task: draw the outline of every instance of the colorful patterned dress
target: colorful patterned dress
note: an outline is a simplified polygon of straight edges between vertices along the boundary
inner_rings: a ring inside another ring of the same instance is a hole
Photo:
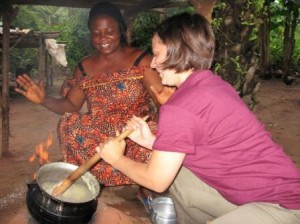
[[[58,134],[59,142],[65,161],[76,165],[80,165],[90,158],[96,153],[95,148],[108,137],[114,137],[117,131],[121,131],[129,119],[134,115],[141,117],[146,115],[150,115],[150,121],[154,119],[155,115],[155,111],[152,106],[151,99],[143,83],[143,75],[146,67],[134,66],[132,68],[123,70],[119,72],[107,73],[91,76],[82,76],[80,81],[71,80],[65,81],[62,87],[63,96],[69,91],[72,85],[76,85],[83,90],[86,98],[88,112],[84,114],[79,112],[69,113],[65,113],[61,118],[58,125]],[[100,183],[106,186],[112,186],[128,184],[134,184],[131,180],[120,172],[115,169],[104,161],[100,160],[90,171],[98,179]],[[139,146],[127,138],[126,141],[127,145],[125,155],[137,161],[147,162],[151,155],[151,151]],[[150,124],[155,130],[155,122],[151,121]]]

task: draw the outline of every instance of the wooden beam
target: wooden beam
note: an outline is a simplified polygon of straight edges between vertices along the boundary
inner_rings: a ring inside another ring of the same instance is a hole
[[[99,1],[97,0],[63,0],[59,1],[55,0],[44,0],[40,1],[34,0],[10,0],[11,4],[22,5],[39,5],[50,6],[65,7],[84,8],[90,8],[92,5],[97,3]]]
[[[25,34],[20,32],[18,33],[10,33],[10,48],[38,48],[40,45],[39,38],[41,34],[42,33],[43,33],[44,39],[55,39],[59,37],[60,33],[61,32],[55,31],[51,31],[45,32],[35,31]],[[3,39],[4,38],[0,37],[0,44],[2,47],[3,43]]]
[[[14,5],[36,5],[53,6],[62,7],[83,8],[90,8],[95,4],[99,2],[99,0],[59,0],[61,1],[53,0],[10,0],[10,3]],[[116,5],[121,9],[126,11],[132,8],[135,8],[141,2],[151,2],[151,0],[111,0],[109,1]]]
[[[39,81],[46,81],[45,78],[45,74],[46,68],[45,70],[46,62],[46,58],[45,45],[45,41],[43,33],[41,33],[39,37],[39,45],[38,52],[39,58],[38,65],[39,77]]]

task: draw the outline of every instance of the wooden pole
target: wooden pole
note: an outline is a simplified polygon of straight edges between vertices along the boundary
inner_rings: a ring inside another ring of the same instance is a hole
[[[1,99],[2,117],[2,147],[0,151],[0,158],[4,155],[8,153],[9,149],[9,137],[10,133],[9,128],[9,63],[10,65],[9,57],[10,35],[10,12],[8,11],[4,11],[2,12],[3,24],[3,43],[2,48],[3,52],[2,59],[2,95]]]
[[[45,80],[45,76],[46,76],[45,72],[46,68],[46,58],[44,36],[43,32],[42,31],[39,35],[39,49],[38,53],[39,57],[38,65],[39,73],[39,81],[46,81],[46,89],[48,89],[47,82],[47,80]]]
[[[52,58],[50,54],[48,54],[48,59],[49,59],[48,63],[49,61],[48,65],[50,68],[50,75],[49,73],[50,79],[50,85],[52,88],[53,84],[53,62]]]
[[[49,87],[50,79],[49,71],[48,67],[49,61],[49,53],[48,55],[45,51],[45,75],[47,87]]]

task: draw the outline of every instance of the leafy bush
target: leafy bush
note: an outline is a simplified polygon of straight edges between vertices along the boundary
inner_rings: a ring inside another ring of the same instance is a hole
[[[151,50],[151,39],[153,35],[153,33],[156,27],[160,22],[162,19],[167,18],[171,16],[185,11],[190,12],[195,12],[195,9],[192,7],[188,7],[186,8],[176,8],[165,10],[164,14],[160,14],[155,12],[143,12],[138,14],[135,19],[133,25],[133,30],[131,38],[131,46],[143,49],[144,50]]]
[[[131,46],[143,49],[144,50],[149,50],[151,47],[151,40],[153,33],[154,30],[159,21],[159,14],[146,12],[147,13],[140,13],[136,18],[134,21],[133,25],[133,29],[131,41]]]

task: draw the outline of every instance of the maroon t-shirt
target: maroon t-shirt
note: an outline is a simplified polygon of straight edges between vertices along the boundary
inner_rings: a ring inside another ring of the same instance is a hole
[[[209,71],[196,71],[182,84],[171,98],[160,109],[159,122],[156,141],[153,146],[153,150],[181,152],[186,153],[183,165],[190,170],[203,181],[220,192],[228,201],[238,205],[251,202],[266,202],[275,203],[290,209],[300,209],[300,170],[284,152],[282,148],[272,140],[270,135],[256,117],[248,108],[232,87],[218,76]]]

